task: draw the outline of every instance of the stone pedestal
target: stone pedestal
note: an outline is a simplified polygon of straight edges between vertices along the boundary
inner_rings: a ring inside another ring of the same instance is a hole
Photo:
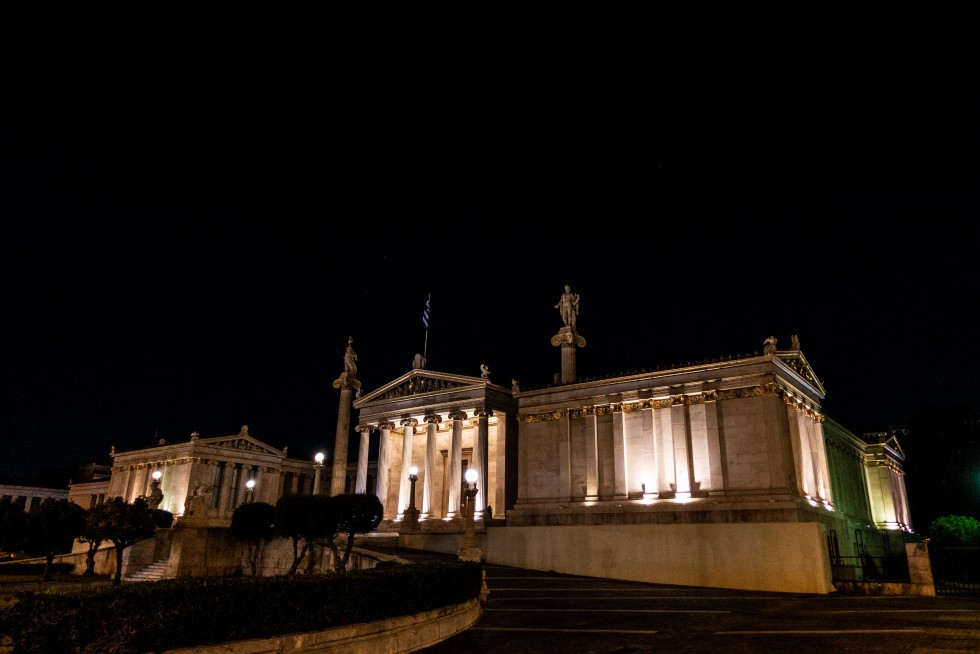
[[[419,524],[420,513],[416,507],[409,507],[404,511],[402,525],[401,523],[400,533],[410,533],[420,531],[420,522]]]

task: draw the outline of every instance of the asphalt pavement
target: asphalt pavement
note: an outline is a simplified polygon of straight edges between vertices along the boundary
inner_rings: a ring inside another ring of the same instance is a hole
[[[682,652],[769,653],[790,652],[794,654],[841,652],[980,652],[980,598],[865,596],[834,593],[826,595],[760,592],[662,585],[585,577],[486,565],[486,580],[489,593],[478,622],[468,630],[422,651],[430,654],[470,652],[484,654]]]

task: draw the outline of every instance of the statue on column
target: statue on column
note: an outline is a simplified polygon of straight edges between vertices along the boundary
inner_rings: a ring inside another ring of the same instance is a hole
[[[567,283],[564,287],[564,292],[561,296],[559,302],[554,308],[558,308],[564,324],[575,329],[577,317],[579,311],[580,298],[578,294],[571,293],[570,287]]]
[[[357,359],[357,355],[353,349],[352,344],[353,340],[352,336],[349,336],[348,345],[344,357],[345,372],[346,372],[352,375],[356,374],[357,368],[356,363]]]

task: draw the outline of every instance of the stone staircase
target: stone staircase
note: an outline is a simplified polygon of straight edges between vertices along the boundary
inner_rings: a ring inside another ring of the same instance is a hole
[[[169,560],[169,556],[163,559],[158,560],[140,569],[130,573],[121,578],[123,582],[157,581],[166,578],[166,571]]]

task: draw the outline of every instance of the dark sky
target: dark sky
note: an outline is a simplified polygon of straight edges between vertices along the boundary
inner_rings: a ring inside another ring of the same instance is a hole
[[[827,390],[824,411],[856,433],[902,427],[922,407],[962,404],[977,412],[977,219],[980,164],[979,60],[940,26],[921,26],[941,47],[886,29],[893,39],[869,41],[861,26],[841,25],[819,35],[784,34],[778,39],[702,29],[687,38],[672,38],[669,24],[623,37],[583,18],[575,32],[411,33],[299,10],[251,16],[94,15],[77,11],[17,15],[18,38],[7,44],[12,77],[0,114],[0,310],[0,475],[33,476],[43,469],[108,460],[108,448],[133,449],[168,439],[231,434],[247,423],[254,437],[302,456],[333,447],[339,392],[332,388],[349,335],[359,356],[359,376],[368,392],[406,372],[426,341],[420,314],[430,293],[429,368],[476,376],[483,362],[499,384],[544,385],[560,367],[560,354],[548,341],[562,324],[555,305],[565,283],[581,294],[579,376],[587,377],[756,352],[771,333],[786,347],[793,333]]]

